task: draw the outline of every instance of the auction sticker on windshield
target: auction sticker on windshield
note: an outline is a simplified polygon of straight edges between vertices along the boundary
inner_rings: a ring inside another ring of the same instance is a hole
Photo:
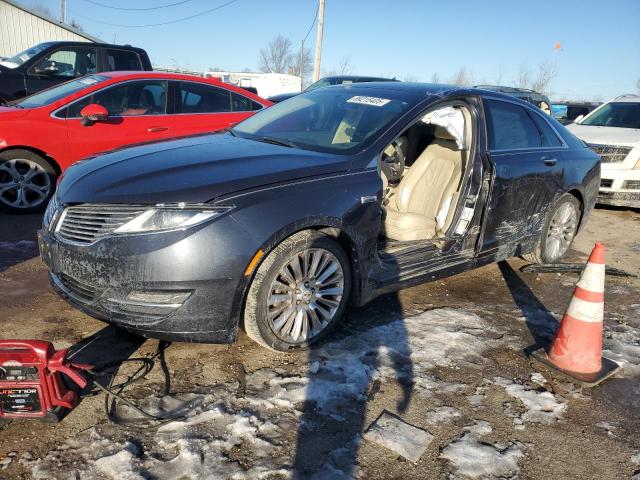
[[[390,99],[386,99],[377,97],[363,96],[355,96],[346,101],[349,103],[355,103],[369,105],[376,106],[380,107],[385,105],[391,101]]]

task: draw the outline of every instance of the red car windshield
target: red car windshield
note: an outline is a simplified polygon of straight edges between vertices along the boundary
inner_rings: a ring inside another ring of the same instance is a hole
[[[108,80],[108,76],[90,75],[67,82],[42,91],[10,104],[19,108],[36,108],[45,106],[57,101],[67,96],[87,88]]]

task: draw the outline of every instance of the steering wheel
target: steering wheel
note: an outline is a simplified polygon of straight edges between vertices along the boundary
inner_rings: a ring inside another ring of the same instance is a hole
[[[383,152],[381,159],[381,169],[389,182],[395,182],[401,180],[405,166],[405,155],[402,149],[401,144],[401,137],[392,142]]]

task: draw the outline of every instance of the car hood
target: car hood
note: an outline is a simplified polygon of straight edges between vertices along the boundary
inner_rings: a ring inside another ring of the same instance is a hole
[[[631,147],[640,146],[640,129],[599,126],[574,124],[566,125],[567,129],[580,139],[588,143],[612,145],[630,146]]]
[[[286,100],[295,96],[300,95],[301,92],[296,92],[292,93],[285,93],[272,96],[267,99],[270,101],[276,103]]]
[[[125,148],[78,162],[66,171],[58,187],[58,198],[61,203],[115,203],[148,204],[183,202],[190,203],[203,203],[227,194],[266,185],[347,170],[350,165],[348,156],[334,155],[291,148],[235,137],[227,133],[191,137]]]

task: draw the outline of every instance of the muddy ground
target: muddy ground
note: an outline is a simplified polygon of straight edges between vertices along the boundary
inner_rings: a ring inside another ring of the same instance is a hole
[[[123,395],[148,410],[172,419],[150,423],[121,403],[112,406],[107,420],[104,395],[96,390],[85,395],[80,405],[58,425],[16,421],[0,425],[0,478],[288,478],[298,471],[300,478],[457,478],[616,479],[633,477],[640,468],[640,279],[607,276],[604,352],[625,368],[614,378],[593,389],[582,388],[531,366],[526,353],[549,341],[569,301],[577,274],[520,273],[525,262],[517,258],[382,297],[362,308],[352,308],[330,341],[305,354],[276,354],[256,346],[242,332],[236,345],[172,344],[158,353],[159,342],[136,338],[74,310],[52,292],[37,253],[35,233],[40,217],[0,215],[0,338],[47,338],[58,348],[72,347],[76,360],[104,365],[130,358],[153,358],[153,370],[124,389]],[[608,264],[640,276],[640,212],[620,209],[598,209],[576,240],[568,260],[584,262],[595,240],[606,243]],[[428,433],[420,435],[427,447],[415,463],[361,435],[385,411]],[[114,382],[119,384],[141,364],[133,362],[124,364]]]

